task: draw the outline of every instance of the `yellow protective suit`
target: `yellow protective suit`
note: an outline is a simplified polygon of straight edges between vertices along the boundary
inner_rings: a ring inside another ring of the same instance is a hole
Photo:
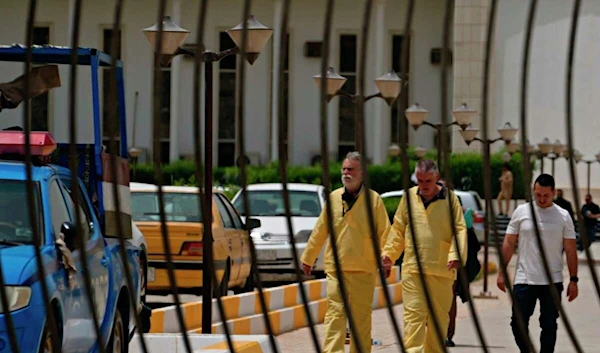
[[[365,195],[366,190],[363,186],[354,205],[349,209],[348,204],[342,200],[343,188],[333,191],[325,207],[331,207],[333,217],[334,233],[344,280],[354,320],[358,333],[358,340],[363,348],[363,352],[367,353],[371,351],[371,324],[372,304],[376,280],[377,266],[379,260],[375,258],[372,240],[369,226]],[[347,321],[339,286],[332,249],[328,240],[325,252],[325,271],[327,275],[327,291],[328,305],[325,320],[325,334],[324,353],[345,353],[344,345],[346,334]],[[323,245],[329,237],[326,208],[324,208],[321,213],[301,258],[302,264],[313,265]],[[390,222],[381,197],[376,192],[369,190],[371,199],[376,231],[376,237],[381,247],[385,242],[385,236],[389,230]],[[356,342],[352,338],[350,346],[350,352],[356,352]]]
[[[419,274],[419,270],[413,243],[413,234],[415,235],[426,284],[433,303],[433,313],[437,318],[442,338],[446,336],[453,293],[452,286],[458,270],[447,268],[448,261],[459,260],[458,251],[465,266],[467,258],[467,235],[462,208],[458,199],[454,193],[446,191],[445,198],[432,202],[426,209],[421,198],[417,193],[418,188],[414,187],[409,190],[415,232],[409,225],[406,197],[402,198],[395,215],[393,224],[387,237],[388,241],[384,247],[383,254],[395,262],[403,251],[405,254],[402,266],[402,278],[404,311],[404,337],[407,353],[426,352],[442,352],[443,349],[434,329],[433,318],[428,308]],[[447,197],[451,197],[457,239],[459,244],[458,249],[453,238],[448,201]]]

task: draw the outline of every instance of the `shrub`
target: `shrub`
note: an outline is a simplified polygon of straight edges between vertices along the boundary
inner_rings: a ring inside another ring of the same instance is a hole
[[[462,183],[463,177],[468,177],[471,182],[470,189],[478,192],[480,197],[484,198],[484,179],[482,155],[475,152],[466,152],[450,154],[451,176],[455,189],[461,189],[465,186]],[[402,189],[403,184],[401,162],[396,158],[390,158],[385,165],[369,165],[368,170],[369,183],[374,190],[380,193]],[[183,185],[197,185],[195,174],[195,167],[193,161],[182,160],[162,166],[162,180],[164,185],[172,184]],[[265,166],[250,166],[246,167],[247,175],[247,184],[260,183],[276,183],[281,182],[278,163],[275,162]],[[322,184],[322,168],[318,166],[287,166],[288,182],[293,183],[299,183]],[[240,185],[240,172],[238,167],[218,167],[213,170],[214,187],[230,187]],[[525,189],[521,155],[516,153],[509,162],[514,178],[513,197],[523,199]],[[155,183],[155,170],[151,164],[138,164],[136,168],[131,169],[132,181],[147,183]],[[499,179],[503,163],[501,153],[491,155],[491,174],[492,197],[495,198],[500,189]],[[329,170],[331,191],[341,186],[341,164],[337,162],[330,165]],[[409,163],[411,174],[416,163],[413,157]],[[435,160],[435,153],[429,152],[425,157]]]

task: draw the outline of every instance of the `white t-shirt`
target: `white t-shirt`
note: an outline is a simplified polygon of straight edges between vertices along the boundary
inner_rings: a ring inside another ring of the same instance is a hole
[[[517,269],[514,284],[544,285],[548,284],[543,262],[531,216],[531,205],[527,203],[516,207],[505,234],[518,234],[518,250]],[[540,208],[534,203],[535,214],[549,267],[552,275],[553,283],[563,283],[563,239],[576,239],[573,223],[568,212],[555,204],[547,208]]]

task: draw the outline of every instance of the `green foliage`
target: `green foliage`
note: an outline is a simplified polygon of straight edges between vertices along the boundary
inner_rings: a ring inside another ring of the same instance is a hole
[[[475,152],[466,152],[450,154],[451,178],[456,189],[462,189],[462,177],[468,177],[471,181],[470,189],[477,191],[483,199],[484,195],[484,177],[482,156]],[[389,158],[386,164],[380,165],[369,165],[368,170],[369,185],[376,191],[380,193],[402,189],[403,185],[401,163],[398,158]],[[162,181],[164,185],[198,185],[195,175],[195,166],[193,161],[182,160],[162,166]],[[218,167],[213,170],[214,187],[223,187],[230,198],[236,193],[232,189],[238,190],[241,183],[240,169],[236,167]],[[274,162],[268,165],[259,167],[251,166],[246,167],[246,176],[247,184],[262,183],[277,183],[281,182],[278,163]],[[321,166],[287,166],[288,182],[295,183],[321,184],[323,179]],[[514,178],[513,197],[524,198],[525,189],[521,155],[516,153],[509,162]],[[500,190],[500,183],[498,179],[501,174],[503,162],[500,152],[491,156],[491,179],[492,195],[494,199]],[[132,181],[147,183],[155,183],[155,170],[151,164],[138,164],[135,170],[132,165]],[[331,183],[331,190],[341,187],[341,164],[337,162],[330,165],[329,171]],[[409,165],[411,175],[416,163],[416,158],[411,158]],[[425,158],[436,160],[435,152],[429,151]],[[409,155],[414,156],[410,150]]]

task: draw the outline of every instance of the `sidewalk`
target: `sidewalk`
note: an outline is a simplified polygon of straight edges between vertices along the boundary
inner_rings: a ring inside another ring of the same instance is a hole
[[[566,299],[566,288],[562,295],[562,303],[584,352],[596,352],[600,343],[600,302],[593,283],[589,268],[586,263],[579,263],[579,296],[574,302],[568,303]],[[488,348],[488,352],[518,352],[512,333],[510,324],[511,310],[511,301],[507,294],[496,288],[496,275],[489,275],[488,280],[488,290],[499,299],[475,299],[475,306]],[[462,304],[459,299],[455,339],[457,347],[449,348],[449,352],[482,352],[482,345],[477,335],[468,303]],[[373,338],[382,341],[382,346],[373,346],[373,352],[388,353],[401,351],[395,337],[387,309],[373,311]],[[304,353],[314,351],[313,345],[308,328],[282,335],[277,338],[281,351],[288,353]],[[561,318],[560,318],[557,344],[555,353],[568,353],[575,352]],[[530,321],[530,337],[535,347],[539,348],[539,305]],[[394,306],[394,315],[403,329],[403,305]],[[471,295],[478,295],[482,290],[483,280],[471,283]],[[600,243],[594,243],[591,248],[595,259],[600,257]],[[316,329],[322,345],[323,335],[323,325],[318,325]],[[509,266],[509,272],[514,272],[516,256],[514,256]],[[490,261],[497,262],[496,254],[490,254]],[[568,273],[565,264],[565,284],[568,277]],[[585,253],[581,252],[580,259],[585,259]],[[600,272],[600,266],[596,266],[596,271]],[[345,351],[349,351],[348,345]]]

